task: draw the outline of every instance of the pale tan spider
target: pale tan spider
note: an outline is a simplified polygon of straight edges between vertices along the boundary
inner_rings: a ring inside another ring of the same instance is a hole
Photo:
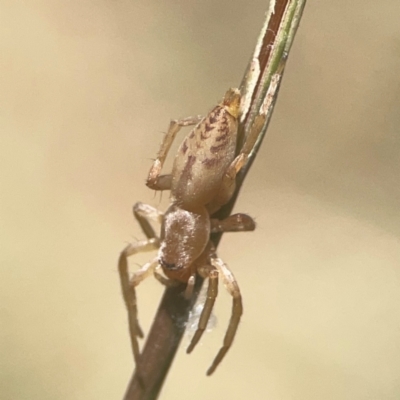
[[[215,250],[209,238],[212,232],[223,232],[250,231],[255,229],[255,223],[247,214],[235,214],[223,220],[213,219],[209,217],[230,200],[234,192],[236,175],[246,162],[249,154],[257,138],[258,132],[250,134],[239,154],[235,157],[241,96],[238,89],[229,89],[220,104],[213,108],[206,117],[193,117],[172,121],[148,176],[146,185],[153,190],[171,190],[171,204],[164,214],[149,205],[138,203],[134,206],[134,214],[148,239],[130,244],[122,251],[119,260],[119,269],[124,300],[128,311],[130,334],[134,358],[137,366],[140,354],[137,338],[144,337],[137,318],[137,307],[135,287],[152,273],[162,284],[170,285],[180,281],[187,284],[185,296],[191,295],[197,274],[209,280],[206,300],[199,320],[198,327],[187,350],[189,354],[199,341],[207,325],[218,291],[218,282],[219,276],[233,299],[232,313],[223,344],[207,373],[212,374],[231,346],[237,330],[243,310],[240,291],[234,276],[225,263],[217,257]],[[174,138],[182,126],[196,125],[186,137],[179,148],[173,164],[172,174],[159,175]],[[158,249],[158,255],[129,277],[127,258],[135,253]],[[159,238],[151,226],[150,221],[157,221],[161,223],[161,234]]]

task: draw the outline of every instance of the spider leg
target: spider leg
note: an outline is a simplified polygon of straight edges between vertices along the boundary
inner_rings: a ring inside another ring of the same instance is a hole
[[[140,251],[147,251],[157,249],[159,246],[159,242],[157,238],[145,240],[132,244],[130,244],[121,252],[118,263],[118,267],[122,292],[124,301],[128,314],[128,319],[132,350],[135,362],[138,366],[140,352],[137,337],[143,338],[143,332],[139,324],[137,316],[137,303],[135,287],[144,279],[152,273],[157,264],[157,259],[155,259],[141,267],[131,278],[129,277],[128,260],[129,256]]]
[[[159,246],[159,240],[150,222],[151,221],[162,222],[163,214],[155,208],[146,204],[138,202],[134,205],[133,210],[134,215],[144,233],[147,237],[147,240],[143,240],[127,245],[120,255],[118,265],[121,287],[124,301],[128,314],[129,329],[133,354],[136,364],[140,355],[137,337],[143,338],[143,332],[138,322],[137,313],[137,302],[135,288],[137,284],[152,272],[153,264],[149,263],[145,265],[138,271],[134,274],[131,281],[129,276],[128,257],[139,252],[156,250]]]
[[[146,184],[149,188],[156,190],[170,190],[171,186],[172,179],[172,175],[160,175],[163,166],[168,153],[173,142],[177,134],[182,127],[186,126],[195,125],[200,122],[203,117],[199,116],[194,117],[189,117],[179,120],[171,120],[170,125],[168,131],[165,135],[161,144],[157,157],[154,162],[151,168],[147,179]]]
[[[234,276],[225,263],[214,255],[211,256],[211,263],[216,268],[220,275],[227,290],[233,299],[231,316],[227,330],[224,338],[223,345],[214,360],[207,372],[208,377],[213,373],[228,351],[232,344],[238,327],[243,310],[242,301],[239,287]]]
[[[138,202],[133,206],[133,210],[134,216],[138,222],[143,232],[148,239],[154,238],[158,238],[150,222],[151,221],[157,222],[161,224],[162,223],[163,213],[153,207],[149,205],[144,203]]]
[[[209,273],[209,281],[208,285],[207,296],[199,321],[197,329],[187,349],[187,353],[191,352],[199,341],[207,326],[208,321],[210,317],[218,292],[218,270],[212,269]]]
[[[246,214],[238,213],[239,214],[234,214],[222,220],[215,219],[211,219],[211,233],[224,232],[232,232],[249,231],[253,231],[255,228],[255,222],[251,217]]]

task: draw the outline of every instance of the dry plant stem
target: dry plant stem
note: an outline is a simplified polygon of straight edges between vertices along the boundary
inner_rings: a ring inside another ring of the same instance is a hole
[[[212,217],[222,219],[230,215],[242,184],[249,169],[256,156],[268,126],[276,100],[287,57],[300,21],[306,0],[271,0],[270,6],[253,55],[249,63],[240,88],[245,100],[243,104],[240,131],[241,139],[238,144],[239,149],[248,135],[254,130],[254,124],[263,124],[262,133],[256,144],[250,153],[247,163],[238,174],[235,193],[231,200]],[[152,400],[157,399],[168,371],[184,333],[185,325],[192,307],[196,300],[202,285],[202,280],[198,275],[192,298],[188,301],[182,294],[186,285],[166,288],[139,361],[141,374],[134,373],[126,392],[124,400]],[[216,248],[223,234],[214,233],[211,237]]]

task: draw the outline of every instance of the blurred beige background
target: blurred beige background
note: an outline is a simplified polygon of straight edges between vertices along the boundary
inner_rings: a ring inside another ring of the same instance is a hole
[[[120,293],[116,259],[125,242],[142,236],[130,213],[133,203],[140,200],[165,209],[167,194],[161,199],[145,187],[144,180],[170,118],[208,112],[228,87],[239,85],[267,9],[265,1],[103,1],[1,1],[0,48],[0,205],[1,265],[0,294],[0,370],[2,399],[80,400],[121,399],[132,371],[126,316]],[[181,348],[161,399],[268,399],[273,400],[400,399],[400,304],[399,127],[400,5],[398,1],[309,1],[287,67],[280,96],[267,139],[245,185],[235,210],[255,216],[259,227],[254,233],[226,234],[218,252],[234,271],[244,295],[245,314],[230,355],[211,379],[204,375],[222,340],[231,306],[229,296],[221,289],[215,312],[219,323],[190,357]],[[163,290],[152,278],[139,288],[140,316],[147,331]],[[150,258],[146,255],[133,259],[132,268]]]

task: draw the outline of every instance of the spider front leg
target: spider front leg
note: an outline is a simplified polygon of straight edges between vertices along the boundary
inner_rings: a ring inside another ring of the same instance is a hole
[[[146,264],[130,278],[128,264],[128,257],[139,252],[156,250],[159,246],[159,239],[151,225],[150,220],[161,221],[163,214],[151,206],[141,203],[136,203],[133,209],[135,218],[137,219],[143,231],[148,239],[127,245],[120,255],[118,265],[121,287],[124,301],[127,309],[130,335],[133,355],[136,363],[138,363],[140,353],[137,338],[143,338],[143,333],[138,322],[137,313],[137,304],[135,288],[139,283],[153,272],[157,264],[156,259],[151,262]]]
[[[218,292],[218,271],[212,269],[208,274],[209,283],[208,284],[207,295],[199,321],[197,329],[187,349],[187,353],[191,352],[199,341],[205,330],[207,326]]]
[[[127,309],[128,315],[129,330],[130,334],[132,350],[135,362],[138,366],[140,352],[137,337],[143,338],[143,332],[139,324],[137,316],[137,301],[135,287],[144,279],[151,274],[152,274],[157,264],[157,259],[152,260],[151,262],[146,264],[129,279],[128,263],[127,259],[129,255],[134,254],[139,251],[158,249],[158,243],[156,244],[154,239],[150,239],[150,240],[139,242],[134,252],[130,253],[133,249],[131,244],[126,247],[121,253],[119,259],[118,266],[123,297]]]
[[[214,360],[207,372],[208,376],[212,374],[225,356],[232,344],[238,327],[243,310],[242,300],[239,287],[234,276],[225,263],[214,254],[211,257],[211,263],[218,271],[228,292],[233,298],[231,318],[224,338],[223,345]]]
[[[191,352],[199,341],[205,330],[213,308],[218,292],[218,276],[221,275],[224,283],[228,291],[233,297],[233,304],[232,313],[227,332],[224,339],[224,344],[217,355],[212,365],[207,372],[207,375],[211,375],[222,360],[232,344],[243,310],[240,292],[238,285],[233,275],[227,266],[216,255],[210,241],[208,251],[210,254],[210,260],[212,265],[206,265],[198,269],[199,274],[209,278],[207,296],[199,321],[197,329],[187,350],[187,354]],[[211,219],[211,233],[224,232],[234,232],[251,231],[255,229],[255,223],[253,219],[246,214],[239,213],[230,216],[223,220]]]
[[[171,120],[168,131],[165,135],[161,144],[160,149],[154,162],[149,172],[146,184],[149,188],[156,190],[171,190],[172,174],[160,175],[161,171],[170,148],[177,134],[182,127],[194,125],[198,124],[203,118],[202,116],[196,116],[194,117],[189,117],[179,120]]]

